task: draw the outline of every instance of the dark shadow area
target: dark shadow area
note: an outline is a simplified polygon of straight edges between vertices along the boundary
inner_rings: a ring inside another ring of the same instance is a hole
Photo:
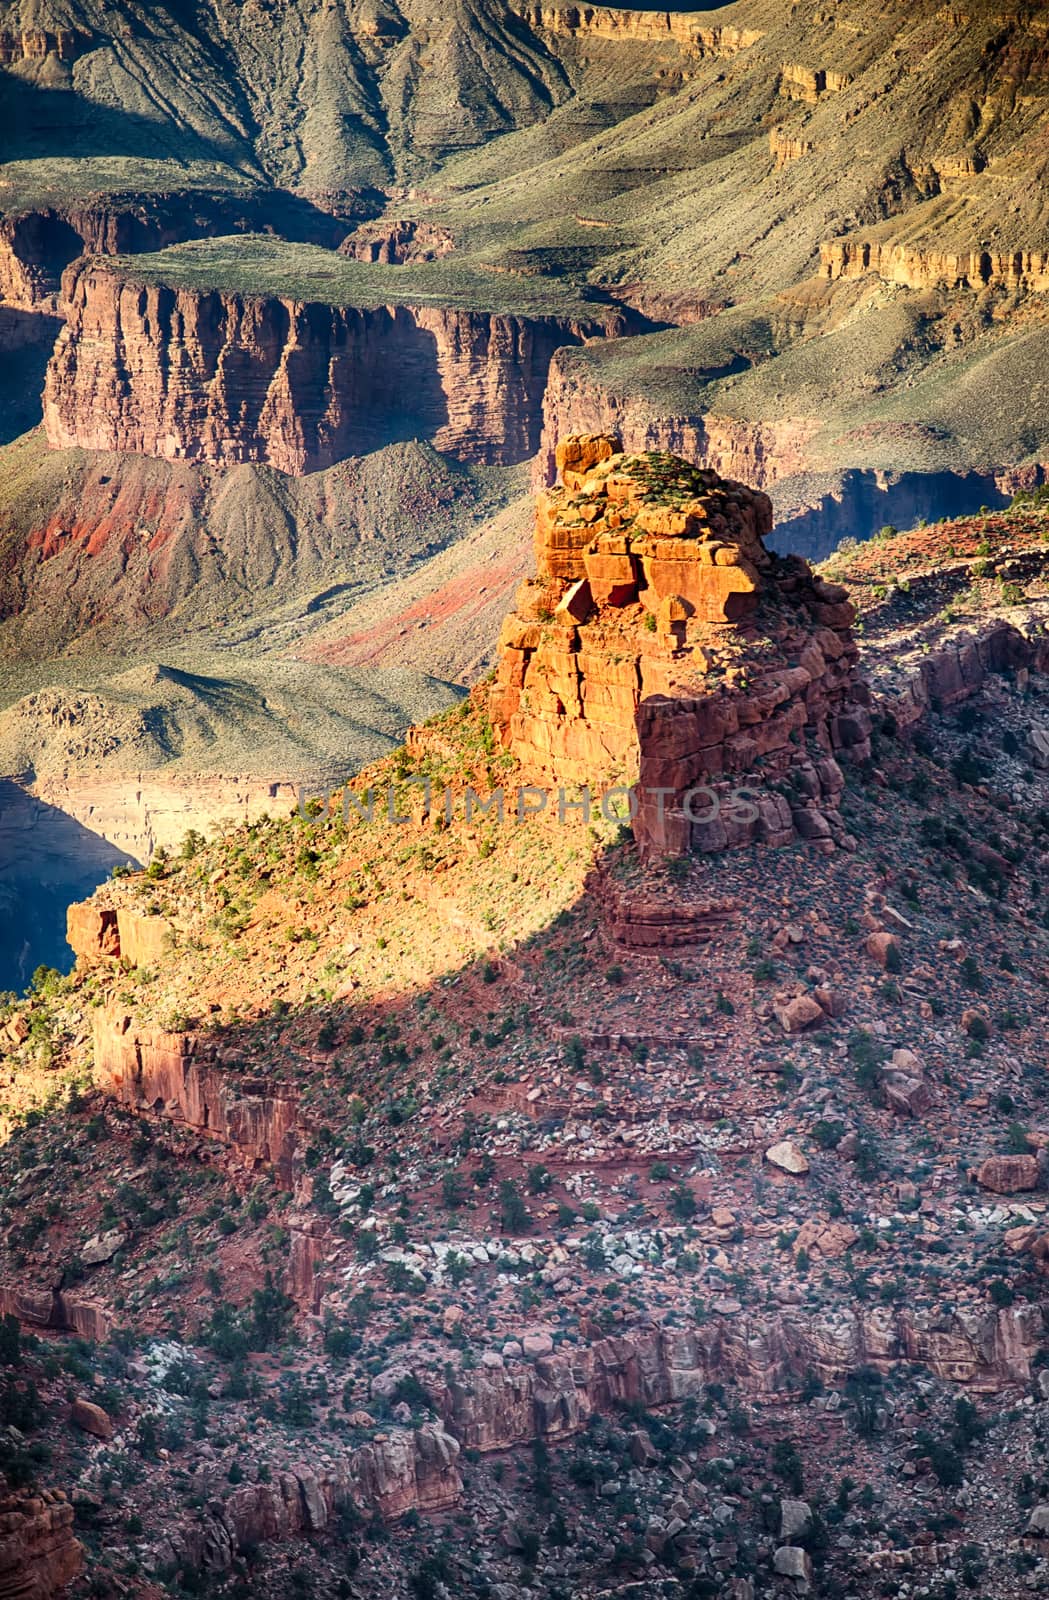
[[[4,130],[4,161],[68,157],[121,157],[233,163],[239,166],[252,159],[250,150],[234,138],[207,139],[186,125],[178,126],[169,120],[151,119],[89,100],[69,90],[39,88],[12,74],[0,72],[0,125]],[[133,185],[133,172],[129,169],[129,183]]]
[[[74,961],[65,939],[67,906],[91,894],[111,873],[114,866],[129,860],[127,855],[59,809],[39,801],[12,779],[0,779],[0,990],[23,991],[38,965],[46,964],[67,973]]]
[[[846,537],[866,541],[887,524],[907,530],[923,519],[930,522],[976,514],[983,507],[996,510],[1009,505],[1009,497],[1000,491],[992,474],[939,472],[902,474],[892,482],[878,472],[857,469],[845,472],[805,510],[792,513],[779,507],[798,498],[798,486],[787,479],[770,489],[778,517],[769,544],[779,552],[799,554],[814,562],[825,559]]]
[[[55,317],[0,306],[0,359],[3,365],[3,377],[0,383],[0,445],[4,445],[40,424],[42,417],[42,395],[46,370],[62,321]]]
[[[30,264],[43,282],[56,289],[66,266],[83,252],[84,246],[80,233],[65,219],[48,210],[30,212],[15,219],[10,230],[10,243],[13,254],[21,261]]]

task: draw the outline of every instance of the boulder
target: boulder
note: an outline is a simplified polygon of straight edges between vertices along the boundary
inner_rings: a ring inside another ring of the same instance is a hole
[[[111,1260],[126,1242],[126,1236],[121,1229],[113,1229],[94,1236],[86,1242],[80,1252],[80,1260],[83,1265],[90,1266],[102,1264]]]
[[[1039,1181],[1039,1171],[1037,1157],[1033,1154],[991,1156],[984,1160],[974,1173],[975,1181],[982,1187],[1000,1194],[1008,1194],[1037,1189]]]
[[[1049,1538],[1049,1503],[1045,1503],[1035,1506],[1031,1511],[1026,1531],[1029,1536]]]
[[[799,1499],[788,1498],[781,1501],[781,1523],[780,1536],[785,1545],[791,1546],[794,1541],[806,1535],[812,1524],[812,1510],[808,1503]]]
[[[821,1024],[827,1020],[824,1010],[816,999],[809,995],[802,995],[774,1007],[774,1012],[785,1033],[794,1034]]]
[[[78,1396],[72,1403],[70,1418],[71,1422],[83,1431],[105,1442],[111,1441],[114,1434],[114,1423],[103,1408],[84,1398]]]
[[[117,959],[121,953],[116,910],[98,906],[92,901],[69,905],[67,912],[67,941],[80,963],[86,966],[94,965],[104,961]]]
[[[783,1545],[774,1552],[773,1561],[774,1571],[779,1575],[789,1577],[807,1586],[811,1582],[813,1569],[810,1556],[803,1548],[790,1545]]]
[[[888,931],[881,930],[870,933],[864,945],[868,955],[872,957],[883,970],[889,970],[897,966],[899,958],[899,948],[895,936]]]
[[[765,1157],[768,1162],[779,1170],[792,1175],[803,1175],[809,1172],[810,1164],[802,1151],[793,1141],[785,1140],[777,1143],[766,1150]]]

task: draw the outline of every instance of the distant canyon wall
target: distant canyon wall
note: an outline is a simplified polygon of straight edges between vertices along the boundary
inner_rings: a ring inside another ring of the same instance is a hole
[[[139,285],[94,260],[71,266],[64,279],[68,318],[49,367],[45,396],[45,426],[51,446],[125,451],[222,465],[261,461],[292,475],[306,474],[403,438],[428,438],[437,449],[479,463],[510,464],[530,458],[538,448],[548,371],[556,348],[607,332],[604,323],[407,305],[362,309],[222,292]]]
[[[919,521],[975,514],[983,505],[1001,508],[1019,491],[1033,489],[1049,481],[1049,463],[991,466],[983,470],[890,471],[862,468],[828,470],[812,447],[822,425],[817,418],[743,419],[714,414],[684,415],[657,414],[641,395],[615,393],[580,373],[570,354],[553,364],[545,403],[543,435],[535,469],[536,487],[545,487],[555,480],[554,450],[558,438],[583,433],[618,435],[630,451],[666,450],[771,495],[776,523],[769,544],[819,562],[846,537],[865,539],[887,523],[907,528]]]
[[[1013,249],[1002,245],[958,251],[851,237],[828,241],[821,245],[820,275],[830,281],[872,276],[916,290],[940,286],[968,288],[978,290],[989,287],[1040,292],[1049,289],[1049,250]]]
[[[539,487],[556,481],[555,451],[557,440],[576,434],[612,434],[621,438],[628,451],[666,450],[756,488],[767,490],[779,479],[811,470],[807,444],[818,430],[819,422],[791,419],[756,422],[713,415],[657,415],[641,395],[618,395],[579,374],[570,360],[553,364],[545,402],[543,431],[536,472]]]
[[[731,55],[749,47],[764,36],[760,30],[738,28],[726,25],[706,25],[697,14],[669,11],[642,12],[630,9],[588,5],[518,3],[513,8],[531,28],[555,35],[651,44],[674,43],[687,55]]]
[[[335,248],[344,240],[351,222],[327,214],[300,197],[273,190],[247,194],[187,190],[169,195],[127,195],[25,209],[0,216],[0,303],[21,309],[55,312],[61,308],[61,281],[64,270],[82,254],[109,255],[155,251],[191,239],[254,232],[270,232],[285,238]],[[376,208],[362,202],[364,215]]]
[[[205,834],[227,823],[235,827],[267,814],[288,815],[296,807],[298,790],[293,783],[231,776],[164,775],[158,772],[135,776],[87,779],[40,779],[32,792],[43,806],[75,821],[123,858],[146,863],[159,848],[175,853],[191,828]]]

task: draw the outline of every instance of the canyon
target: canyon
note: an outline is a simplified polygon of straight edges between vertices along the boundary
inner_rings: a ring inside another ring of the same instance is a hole
[[[736,1562],[876,1594],[889,1561],[981,1562],[987,1593],[1006,1595],[1012,1554],[1043,1570],[1036,1469],[1045,1412],[1047,1131],[1037,1059],[1041,1027],[1037,903],[1047,733],[1044,508],[1013,511],[855,546],[825,575],[770,550],[767,495],[662,452],[630,453],[607,434],[557,441],[558,485],[537,497],[534,563],[503,629],[497,676],[354,779],[353,793],[398,785],[405,822],[258,814],[101,889],[67,918],[75,971],[3,1010],[5,1088],[50,1107],[0,1147],[0,1175],[21,1208],[1,1244],[0,1309],[53,1340],[92,1338],[99,1380],[53,1386],[30,1347],[18,1359],[43,1394],[53,1488],[100,1502],[76,1529],[97,1570],[96,1517],[158,1570],[225,1576],[283,1595],[288,1561],[333,1595],[348,1561],[368,1598],[441,1571],[473,1581],[442,1530],[466,1529],[488,1583],[516,1590],[529,1533],[560,1515],[566,1532],[535,1551],[535,1586],[596,1596],[643,1583],[733,1583]],[[614,823],[542,813],[500,823],[492,808],[446,825],[410,784],[546,784],[567,761],[579,783],[629,775],[666,790],[744,780],[787,807],[771,830],[682,837],[641,815],[635,843]],[[154,1426],[166,1452],[110,1506],[98,1465],[77,1455],[85,1426],[103,1449],[149,1451]],[[930,1544],[907,1527],[916,1490],[955,1517]],[[856,1488],[835,1522],[837,1480],[861,1461],[881,1514],[867,1519]],[[508,1465],[525,1451],[548,1481],[539,1513]],[[87,1199],[75,1216],[54,1203],[68,1150]],[[818,1505],[849,1542],[810,1547],[803,1525]],[[616,1551],[626,1492],[643,1535],[634,1555]],[[959,1499],[959,1484],[1005,1471],[1007,1493]],[[127,1323],[144,1330],[121,1371],[108,1356]],[[922,798],[934,787],[948,796],[940,832]],[[725,1450],[747,1494],[725,1489]]]
[[[24,209],[5,210],[0,220],[0,304],[16,309],[57,314],[63,311],[62,280],[66,267],[83,255],[115,255],[155,251],[188,239],[269,231],[285,237],[336,249],[350,226],[350,219],[331,216],[307,202],[280,190],[239,192],[192,190],[168,194],[110,195]]]
[[[0,1600],[204,1594],[271,1600],[692,1600],[965,1592],[1012,1600],[1049,1585],[1049,1103],[1045,1072],[1049,775],[1048,29],[1036,6],[752,0],[686,12],[525,0],[248,0],[242,5],[0,1],[0,352]]]

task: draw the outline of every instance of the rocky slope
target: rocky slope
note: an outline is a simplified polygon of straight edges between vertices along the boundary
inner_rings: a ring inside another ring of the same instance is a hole
[[[94,1583],[244,1586],[252,1593],[541,1595],[883,1593],[887,1584],[970,1588],[1006,1600],[1044,1584],[1047,1565],[1047,1105],[1043,1053],[1047,732],[1045,509],[1030,505],[842,552],[823,582],[853,585],[860,613],[852,625],[871,699],[871,758],[842,765],[838,832],[645,863],[614,821],[531,802],[517,819],[515,789],[543,775],[501,748],[479,692],[306,818],[261,820],[110,885],[69,917],[77,975],[40,981],[0,1022],[12,1138],[0,1155],[7,1204],[1,1299],[27,1332],[46,1330],[57,1364],[9,1333],[4,1348],[17,1390],[37,1398],[19,1428],[51,1449],[46,1482],[71,1494]],[[638,530],[637,515],[682,515],[666,483],[635,510],[641,467],[607,443],[602,507],[635,515],[616,553],[588,514],[601,497],[585,447],[562,450],[563,489],[545,503],[539,554],[600,585],[659,584],[656,570],[612,571],[611,556],[732,574],[784,572],[761,548],[766,502],[704,476],[692,515],[723,516],[728,565],[683,559],[689,529]],[[706,623],[749,681],[732,691],[761,731],[759,599],[747,618]],[[645,607],[607,593],[623,652],[648,655]],[[731,700],[712,661],[701,694],[711,707]],[[55,1203],[72,1180],[78,1207]]]
[[[468,469],[419,444],[398,445],[297,480],[250,462],[229,471],[107,452],[50,451],[39,429],[0,452],[0,654],[9,668],[68,651],[78,656],[113,653],[131,666],[136,648],[210,656],[249,645],[256,654],[293,653],[303,637],[333,621],[352,603],[398,579],[408,579],[429,559],[487,523],[521,495],[520,474]]]

